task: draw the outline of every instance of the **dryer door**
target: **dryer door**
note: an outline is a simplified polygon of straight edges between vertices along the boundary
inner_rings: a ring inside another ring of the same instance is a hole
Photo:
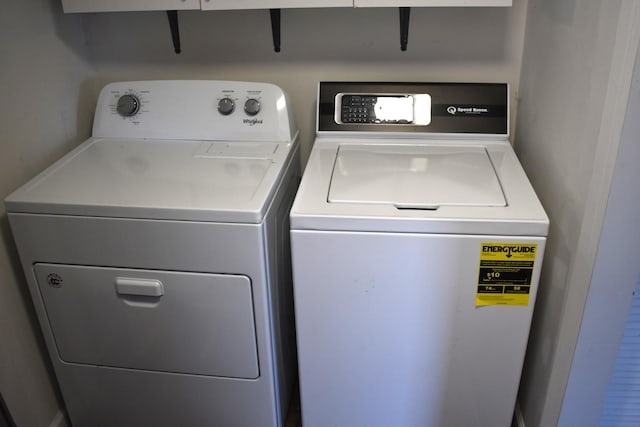
[[[210,274],[46,264],[38,263],[33,267],[60,358],[66,362],[102,366],[239,378],[255,378],[259,377],[251,285],[249,277],[238,275]]]

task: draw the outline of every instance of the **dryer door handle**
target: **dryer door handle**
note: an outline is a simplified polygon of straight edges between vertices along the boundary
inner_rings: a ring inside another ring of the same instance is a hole
[[[164,295],[164,288],[161,281],[153,279],[147,279],[129,278],[117,277],[115,281],[116,290],[119,295],[130,296],[156,297],[158,298]]]

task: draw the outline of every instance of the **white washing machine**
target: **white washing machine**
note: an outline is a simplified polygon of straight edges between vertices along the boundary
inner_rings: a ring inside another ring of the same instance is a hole
[[[295,375],[295,353],[288,214],[299,180],[298,134],[288,99],[278,87],[269,84],[222,81],[140,81],[108,84],[98,98],[92,137],[4,200],[23,267],[57,379],[73,426],[169,426],[282,427]]]
[[[549,222],[508,141],[508,86],[503,84],[343,83],[329,82],[319,85],[317,135],[291,214],[294,291],[302,413],[304,427],[510,427],[525,353]]]

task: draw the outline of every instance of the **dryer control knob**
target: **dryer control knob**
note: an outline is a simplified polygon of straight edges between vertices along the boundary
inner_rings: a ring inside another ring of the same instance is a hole
[[[116,109],[119,114],[124,117],[130,117],[135,115],[139,112],[141,103],[137,96],[130,94],[125,94],[118,99]]]
[[[244,109],[247,115],[253,116],[257,114],[260,110],[261,106],[259,101],[258,100],[254,98],[250,98],[245,102]]]
[[[227,97],[220,99],[218,103],[218,111],[223,115],[228,115],[232,113],[234,111],[235,107],[235,103],[231,98]]]

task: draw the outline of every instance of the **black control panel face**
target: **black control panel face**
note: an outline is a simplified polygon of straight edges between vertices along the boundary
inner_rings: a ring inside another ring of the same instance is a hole
[[[318,131],[355,132],[411,132],[449,134],[471,134],[508,135],[508,84],[478,83],[395,83],[373,82],[321,82],[319,89],[318,120]]]

